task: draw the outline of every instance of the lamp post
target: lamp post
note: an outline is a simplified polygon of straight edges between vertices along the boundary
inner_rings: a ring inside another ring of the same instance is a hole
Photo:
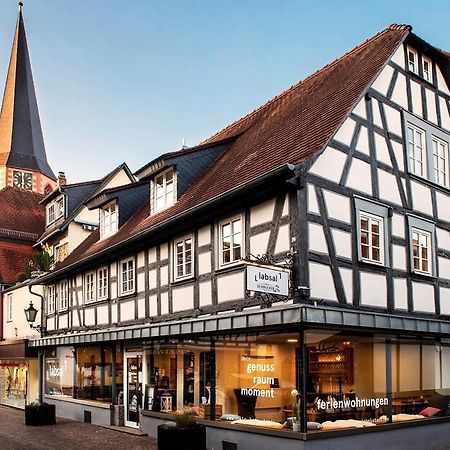
[[[29,324],[31,329],[37,330],[40,333],[41,337],[45,336],[46,332],[46,328],[41,325],[34,325],[38,311],[33,305],[32,301],[30,301],[30,304],[28,308],[24,310],[26,317],[27,321]]]

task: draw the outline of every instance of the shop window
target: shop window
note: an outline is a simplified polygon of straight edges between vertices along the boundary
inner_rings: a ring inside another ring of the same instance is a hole
[[[74,388],[74,397],[80,399],[98,401],[110,403],[117,400],[113,398],[112,386],[113,384],[113,348],[110,346],[92,346],[90,347],[81,347],[76,349],[76,384]],[[116,352],[115,359],[115,375],[117,393],[123,390],[123,354],[120,352]]]
[[[134,258],[129,258],[120,262],[120,294],[125,295],[130,294],[134,292],[135,280]]]
[[[174,257],[174,281],[175,281],[193,276],[193,242],[192,235],[184,238],[176,240],[174,243],[174,247],[173,251]]]
[[[381,204],[360,197],[354,196],[357,228],[358,246],[358,258],[360,261],[382,265],[387,265],[389,251],[388,232],[389,208]]]
[[[412,216],[408,215],[409,236],[411,269],[413,272],[424,275],[435,276],[435,254],[434,250],[435,246],[435,227],[434,223]]]
[[[243,244],[243,220],[242,216],[238,216],[219,223],[219,266],[224,267],[230,264],[240,261],[243,257],[244,253]]]
[[[64,396],[73,397],[73,374],[75,357],[74,352],[72,347],[61,347],[56,349],[47,350],[45,356],[45,391],[46,395],[59,396]]]
[[[27,384],[29,373],[28,363],[24,361],[14,360],[1,361],[3,362],[0,366],[0,403],[3,404],[23,408],[29,399],[27,399]],[[32,366],[34,362],[29,361]]]

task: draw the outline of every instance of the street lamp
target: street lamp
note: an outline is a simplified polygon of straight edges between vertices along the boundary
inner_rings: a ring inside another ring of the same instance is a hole
[[[30,304],[28,308],[24,310],[26,317],[26,319],[29,324],[31,329],[34,329],[38,331],[41,335],[41,337],[45,335],[46,333],[46,328],[40,325],[33,325],[36,319],[36,318],[38,311],[33,305],[32,301],[30,301]]]

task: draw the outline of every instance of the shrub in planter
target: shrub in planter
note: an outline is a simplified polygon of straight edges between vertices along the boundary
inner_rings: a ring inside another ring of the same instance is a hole
[[[56,423],[56,416],[55,405],[44,403],[35,402],[25,406],[25,425],[31,426],[52,425]]]
[[[191,450],[206,450],[206,427],[197,423],[194,416],[191,414],[182,414],[177,416],[174,422],[158,426],[157,440],[158,444],[158,450],[172,450],[176,449]]]

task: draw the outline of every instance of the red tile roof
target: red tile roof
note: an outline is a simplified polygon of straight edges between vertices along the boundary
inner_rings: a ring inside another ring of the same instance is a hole
[[[12,187],[5,187],[0,192],[0,203],[1,207],[0,222],[0,236],[7,230],[24,233],[29,233],[36,236],[34,238],[30,237],[25,240],[36,240],[38,236],[42,233],[45,227],[45,207],[39,203],[43,196],[32,192]]]
[[[56,269],[61,269],[108,248],[142,232],[167,219],[211,200],[233,189],[246,184],[287,163],[299,164],[319,153],[326,145],[395,51],[411,31],[411,27],[403,25],[392,25],[315,73],[288,89],[248,115],[240,119],[200,144],[202,147],[229,139],[234,141],[230,146],[215,162],[183,195],[174,206],[156,215],[149,216],[149,204],[145,206],[120,229],[118,233],[108,239],[100,241],[98,232],[94,233]]]
[[[24,270],[25,263],[30,260],[33,250],[31,245],[24,245],[13,243],[0,242],[0,283],[11,285],[17,281],[17,275]]]

